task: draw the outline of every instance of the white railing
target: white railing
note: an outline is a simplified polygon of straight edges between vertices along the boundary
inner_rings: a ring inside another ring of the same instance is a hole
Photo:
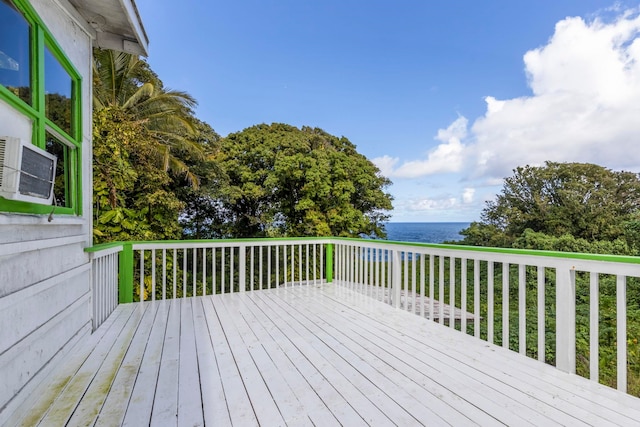
[[[250,291],[299,284],[322,284],[326,279],[325,256],[325,246],[329,243],[328,239],[262,239],[258,240],[239,240],[132,243],[134,272],[133,277],[134,300],[154,300],[192,296]]]
[[[333,281],[342,286],[468,334],[550,364],[566,372],[579,374],[626,391],[628,382],[636,389],[640,383],[640,348],[637,341],[640,329],[640,260],[634,257],[624,257],[440,245],[416,244],[357,239],[317,238],[313,239],[267,239],[157,242],[129,242],[110,247],[92,249],[94,329],[112,312],[118,302],[146,301],[223,293],[242,292],[302,284],[319,284]],[[627,287],[633,289],[631,301],[627,299]]]
[[[637,369],[637,360],[629,367],[628,354],[638,356],[638,337],[629,337],[627,331],[627,285],[638,289],[640,274],[639,260],[631,257],[622,257],[434,245],[427,245],[351,239],[335,239],[335,280],[338,284],[461,331],[551,364],[566,372],[576,373],[576,361],[579,356],[581,373],[597,382],[600,378],[600,365],[607,362],[600,355],[615,348],[615,384],[619,390],[626,391],[628,369]],[[600,304],[615,302],[616,319],[601,318]],[[609,335],[615,330],[615,341],[606,347],[600,345],[605,328]],[[580,354],[576,353],[576,324],[580,326]]]
[[[92,264],[92,271],[91,275],[92,279],[91,286],[92,306],[93,310],[92,323],[93,331],[102,324],[118,305],[118,297],[119,283],[118,276],[119,254],[122,250],[122,246],[117,246],[90,253]]]

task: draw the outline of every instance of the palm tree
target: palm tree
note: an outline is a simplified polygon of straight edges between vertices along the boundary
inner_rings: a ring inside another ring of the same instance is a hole
[[[155,141],[154,147],[165,171],[170,171],[176,174],[183,174],[189,184],[197,189],[199,181],[186,164],[173,154],[176,150],[187,151],[199,157],[203,157],[202,148],[190,138],[194,133],[193,107],[197,104],[194,98],[185,92],[165,89],[160,79],[149,67],[147,63],[135,55],[109,50],[95,49],[93,65],[93,89],[94,111],[98,112],[108,108],[122,111],[132,120],[141,122]]]

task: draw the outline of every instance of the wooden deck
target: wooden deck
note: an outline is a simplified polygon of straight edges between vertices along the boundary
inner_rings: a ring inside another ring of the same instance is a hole
[[[123,425],[136,426],[258,425],[269,426],[449,425],[460,426],[638,425],[640,421],[640,400],[532,360],[334,285],[300,286],[235,294],[120,305],[107,321],[75,350],[60,371],[34,397],[31,408],[24,410],[21,424],[53,426]]]

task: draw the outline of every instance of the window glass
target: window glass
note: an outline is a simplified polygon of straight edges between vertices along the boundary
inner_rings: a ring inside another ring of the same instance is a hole
[[[70,163],[69,154],[70,156],[70,148],[50,133],[46,132],[46,151],[55,155],[57,159],[54,188],[54,204],[57,206],[67,207],[69,202],[69,198],[67,193],[69,180],[68,179],[68,167]]]
[[[30,27],[28,23],[9,0],[0,0],[0,83],[31,106],[30,51]]]
[[[46,117],[71,136],[72,133],[72,78],[46,46],[45,48],[45,111]]]

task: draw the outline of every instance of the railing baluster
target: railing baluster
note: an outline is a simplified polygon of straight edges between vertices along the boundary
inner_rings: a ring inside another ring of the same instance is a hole
[[[420,316],[425,318],[425,294],[426,276],[425,278],[426,270],[426,260],[427,254],[421,254],[420,269]]]
[[[192,283],[192,296],[196,296],[197,294],[197,248],[193,248],[192,253],[192,278],[193,276]]]
[[[156,250],[152,248],[151,253],[151,261],[152,293],[152,301],[155,301],[156,293]]]
[[[252,245],[248,247],[250,252],[250,290],[253,291],[255,290],[254,278],[255,274],[255,259],[254,251],[255,247]]]
[[[174,300],[176,298],[177,288],[177,250],[175,247],[173,250],[173,257],[172,261],[173,269],[173,278],[172,282],[173,286],[173,296]]]
[[[396,309],[400,307],[400,302],[401,274],[401,256],[400,251],[394,249],[390,252],[392,252],[392,263],[391,267],[392,281],[392,287],[391,292],[393,305]]]
[[[537,266],[537,315],[538,343],[538,360],[544,363],[546,354],[546,340],[545,333],[546,335],[545,324],[546,313],[545,300],[545,266]]]
[[[162,288],[163,300],[166,299],[166,249],[162,249]]]
[[[455,321],[456,295],[455,288],[456,290],[455,269],[455,259],[452,255],[449,259],[450,280],[449,297],[449,325],[451,328],[455,328]]]
[[[139,286],[139,301],[145,301],[144,276],[144,248],[139,251],[140,260],[139,261],[139,275],[140,279]]]
[[[239,254],[238,275],[239,273],[238,284],[239,292],[246,292],[246,246],[239,246],[238,249]]]
[[[575,355],[576,351],[575,322],[575,269],[567,263],[560,268],[556,269],[556,367],[564,372],[575,373],[576,360]]]
[[[410,265],[409,256],[409,252],[403,250],[401,259],[403,264],[403,268],[404,272],[403,277],[404,304],[404,309],[408,311],[410,310],[409,303],[409,291],[408,287],[409,279],[409,263]]]
[[[235,268],[234,270],[235,262],[235,249],[232,245],[229,249],[229,293],[234,293],[235,289],[234,283],[235,273]]]
[[[489,343],[494,343],[494,265],[493,261],[488,261],[487,264],[487,306],[487,339]]]
[[[184,247],[183,252],[183,271],[182,292],[182,297],[186,299],[188,286],[187,283],[187,271],[188,253],[188,249]]]
[[[220,277],[221,285],[221,293],[224,294],[226,293],[225,272],[225,249],[223,246],[221,249],[221,262],[220,273],[221,279]]]
[[[420,255],[416,252],[412,252],[412,271],[411,275],[412,281],[412,297],[413,305],[412,312],[417,315],[417,294],[416,290],[417,276],[417,259]]]
[[[217,266],[216,257],[216,247],[212,248],[212,264],[211,268],[212,272],[212,294],[214,295],[218,293],[217,291],[216,274],[216,264]]]
[[[461,258],[461,331],[466,334],[467,332],[467,258]]]
[[[280,257],[279,259],[280,246],[275,246],[275,252],[274,256],[275,262],[275,277],[276,281],[275,282],[276,288],[279,288],[280,278]]]
[[[616,275],[616,298],[617,328],[616,332],[617,342],[617,389],[623,392],[627,393],[627,309],[626,286],[626,276],[620,275]]]
[[[259,247],[259,252],[258,273],[259,277],[258,278],[259,282],[258,289],[261,290],[263,289],[263,271],[264,267],[263,262],[263,247],[261,244]]]
[[[474,336],[479,339],[481,330],[480,300],[480,259],[474,259],[474,281],[473,285],[474,299]]]
[[[590,368],[590,379],[595,382],[599,382],[599,277],[597,273],[591,271],[590,276],[590,292],[589,296],[590,306],[590,354],[589,358]]]
[[[206,266],[207,264],[206,260],[207,248],[205,247],[201,250],[203,251],[202,256],[202,296],[206,296],[207,294],[207,270]]]
[[[429,254],[429,296],[430,300],[429,303],[429,320],[435,320],[435,254]]]
[[[527,340],[526,329],[526,265],[521,263],[519,266],[518,282],[519,290],[518,300],[519,310],[519,353],[525,355],[526,355]]]
[[[445,276],[444,273],[445,268],[444,265],[445,258],[442,254],[439,257],[439,317],[439,323],[444,325],[444,300],[445,296],[444,281]]]
[[[510,269],[510,264],[507,262],[503,262],[502,265],[502,347],[509,348],[510,331],[509,326],[509,301]]]
[[[268,289],[272,288],[272,281],[271,277],[272,265],[271,250],[272,246],[270,244],[267,248],[267,289]]]

